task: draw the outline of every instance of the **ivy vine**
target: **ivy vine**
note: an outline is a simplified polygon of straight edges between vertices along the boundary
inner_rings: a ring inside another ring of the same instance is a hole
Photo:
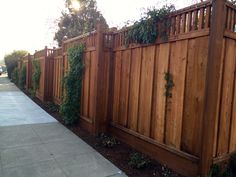
[[[21,71],[20,72],[19,85],[22,90],[25,86],[26,82],[26,71],[27,73],[26,69],[26,65],[24,64],[22,67]]]
[[[64,85],[66,93],[62,103],[60,107],[60,112],[63,116],[63,118],[66,124],[71,124],[75,123],[78,119],[80,114],[81,92],[82,88],[83,73],[84,69],[83,59],[84,45],[80,44],[75,46],[68,49],[68,56],[69,68],[70,68],[68,72],[64,78]]]
[[[166,71],[164,78],[166,80],[165,89],[165,96],[171,98],[172,96],[172,92],[171,92],[173,87],[174,87],[173,77],[172,74],[171,74],[167,72]]]
[[[129,31],[126,37],[126,46],[130,43],[149,44],[155,43],[157,38],[160,37],[161,39],[166,41],[168,38],[168,30],[170,26],[171,23],[169,18],[168,17],[171,12],[175,11],[175,6],[173,5],[166,5],[159,9],[148,9],[148,10],[140,20],[136,21]]]
[[[33,84],[33,91],[32,95],[35,95],[36,92],[39,88],[41,73],[40,62],[37,60],[33,60],[33,70],[34,70],[32,78]]]

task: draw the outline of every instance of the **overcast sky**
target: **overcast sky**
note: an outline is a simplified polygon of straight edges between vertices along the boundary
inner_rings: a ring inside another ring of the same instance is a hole
[[[55,21],[59,18],[64,7],[64,0],[8,0],[0,2],[0,21],[1,25],[0,32],[0,60],[3,59],[4,55],[15,50],[26,50],[32,53],[37,50],[43,49],[45,45],[50,46],[54,46],[57,44],[53,41],[53,37],[56,30],[56,25]],[[167,1],[159,0],[97,0],[98,8],[102,13],[106,19],[110,27],[116,26],[122,26],[126,21],[131,20],[139,19],[142,9],[153,6],[162,6],[162,4],[167,3],[174,2],[177,8],[181,8],[184,6],[191,4],[193,0],[165,0]]]

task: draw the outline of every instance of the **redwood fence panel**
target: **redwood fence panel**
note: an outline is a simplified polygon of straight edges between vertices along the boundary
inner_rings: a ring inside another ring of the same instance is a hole
[[[61,104],[62,96],[63,96],[62,91],[62,85],[63,77],[62,73],[63,65],[62,67],[63,61],[62,48],[57,48],[59,49],[54,49],[54,54],[53,61],[54,59],[53,70],[53,102],[56,104]]]
[[[122,50],[118,48],[114,50],[114,84],[111,121],[111,129],[119,135],[121,130],[134,136],[142,137],[145,140],[154,144],[166,144],[165,149],[181,156],[188,160],[192,166],[183,166],[182,173],[188,173],[191,168],[192,174],[196,173],[197,167],[196,161],[198,161],[200,154],[202,132],[201,128],[203,113],[203,108],[206,73],[206,66],[208,51],[208,44],[209,36],[204,34],[198,37],[180,40],[162,44],[157,44],[149,46],[140,46],[127,48]],[[172,74],[174,85],[171,98],[165,96],[166,89],[165,88],[166,83],[165,76],[166,73]],[[137,148],[133,141],[126,139],[128,136],[117,135],[125,139]],[[163,159],[163,163],[169,164],[168,159]],[[139,150],[142,150],[142,145]]]
[[[36,97],[43,101],[51,101],[52,99],[53,81],[53,64],[54,66],[53,57],[53,49],[48,49],[46,46],[45,49],[38,51],[35,52],[33,60],[38,61],[40,66],[41,73],[40,78],[39,87],[36,91]]]
[[[62,80],[69,70],[67,50],[74,45],[81,43],[85,43],[84,60],[85,67],[82,84],[80,125],[94,134],[107,131],[139,150],[147,154],[182,174],[191,177],[199,175],[204,176],[212,163],[222,163],[228,160],[231,153],[236,152],[236,80],[235,76],[236,60],[236,6],[230,3],[217,0],[212,2],[208,1],[201,3],[176,11],[169,16],[171,23],[168,33],[169,37],[167,41],[158,38],[154,44],[145,45],[135,44],[130,41],[127,47],[127,35],[130,29],[116,31],[115,29],[106,30],[100,25],[93,32],[64,41],[61,48],[50,50],[46,49],[35,53],[33,58],[40,61],[41,69],[40,87],[36,95],[41,99],[50,98],[56,104],[61,104],[65,91],[62,84]],[[167,91],[167,75],[173,82],[173,88]]]

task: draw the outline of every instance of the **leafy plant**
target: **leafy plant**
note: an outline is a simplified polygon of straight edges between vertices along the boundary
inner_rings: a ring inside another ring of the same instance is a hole
[[[141,169],[146,167],[150,164],[150,160],[142,154],[137,152],[132,153],[130,154],[130,158],[129,165],[133,167],[134,168]]]
[[[41,74],[41,70],[39,61],[37,60],[33,60],[33,70],[34,70],[32,78],[33,84],[33,88],[32,92],[33,90],[32,94],[35,95],[36,92],[39,88]]]
[[[168,73],[165,73],[164,79],[166,80],[165,88],[166,92],[165,90],[165,96],[171,98],[172,96],[172,92],[171,94],[172,89],[174,86],[173,78],[172,74]]]
[[[161,168],[161,173],[163,177],[170,177],[172,173],[171,170],[166,166],[168,165],[163,165]]]
[[[230,164],[230,168],[231,168],[233,173],[236,174],[236,153],[231,155]]]
[[[18,85],[19,77],[19,72],[17,67],[15,67],[11,73],[11,78],[12,82],[16,84],[17,85]]]
[[[235,153],[231,155],[230,161],[228,165],[227,165],[225,169],[221,169],[219,165],[214,164],[211,168],[207,176],[205,177],[234,177],[236,174],[236,153]]]
[[[60,47],[62,44],[63,39],[68,38],[72,38],[83,34],[95,30],[96,26],[98,23],[102,23],[105,27],[109,27],[108,26],[105,19],[101,13],[99,10],[98,12],[96,0],[66,0],[65,4],[67,9],[67,10],[61,13],[62,14],[58,22],[58,29],[56,33],[55,34],[54,38],[58,43]],[[73,1],[79,1],[80,5],[80,9],[79,10],[75,9],[73,9],[73,5],[72,7]]]
[[[80,114],[81,91],[82,85],[83,73],[84,69],[83,58],[84,45],[83,44],[79,44],[79,45],[72,47],[68,49],[68,56],[69,68],[70,68],[68,72],[64,78],[64,84],[66,93],[64,99],[63,97],[63,102],[60,107],[60,112],[63,116],[63,118],[66,124],[71,124],[75,123],[78,119]]]
[[[220,177],[221,170],[219,165],[215,164],[213,165],[212,166],[207,176],[205,177]]]
[[[19,85],[21,89],[23,89],[26,83],[26,71],[27,73],[26,69],[26,65],[23,65],[20,73]]]
[[[19,51],[14,51],[4,56],[4,60],[7,68],[8,76],[11,80],[12,79],[11,76],[15,75],[13,74],[12,74],[14,70],[17,66],[18,65],[18,61],[24,57],[26,55],[27,55],[28,52],[23,50],[17,50]]]
[[[175,10],[174,4],[169,6],[165,5],[160,9],[148,9],[148,10],[142,18],[134,23],[134,24],[128,32],[128,34],[126,38],[126,44],[133,43],[146,44],[150,44],[155,43],[156,39],[159,37],[164,40],[168,40],[168,29],[170,26],[170,20],[168,17],[169,14]]]
[[[99,134],[98,139],[100,143],[103,147],[112,148],[116,145],[120,144],[119,143],[119,141],[115,138],[114,137],[104,133],[100,133],[102,134]]]
[[[51,102],[47,102],[45,105],[47,109],[51,112],[56,113],[54,112],[59,112],[59,108],[57,104],[56,106],[55,104]]]

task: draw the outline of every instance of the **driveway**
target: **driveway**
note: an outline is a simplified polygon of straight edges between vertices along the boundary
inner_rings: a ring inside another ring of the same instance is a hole
[[[0,78],[0,177],[123,177],[127,176],[123,173],[115,166],[83,141],[49,115],[32,101],[3,75]]]

